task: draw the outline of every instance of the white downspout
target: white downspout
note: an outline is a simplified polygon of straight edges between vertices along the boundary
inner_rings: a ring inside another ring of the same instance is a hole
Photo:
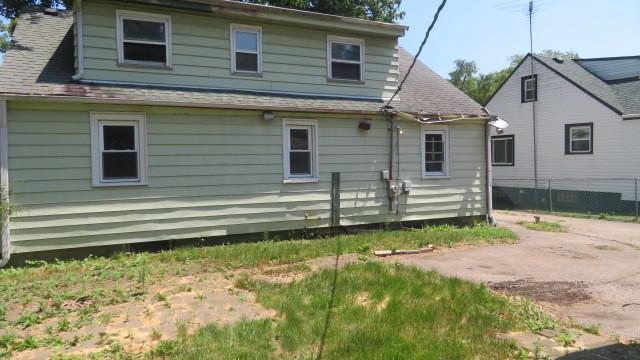
[[[8,202],[9,198],[9,186],[8,163],[8,135],[7,104],[6,100],[0,100],[0,196],[3,202]],[[10,232],[9,225],[10,217],[8,213],[2,215],[1,224],[2,222],[0,261],[0,267],[6,265],[9,261],[11,254]]]
[[[77,39],[76,37],[77,67],[77,73],[71,77],[74,80],[79,80],[83,79],[84,75],[84,57],[83,34],[83,25],[82,0],[75,0],[74,3],[75,25],[76,33]]]
[[[486,193],[487,199],[486,203],[487,209],[487,221],[491,226],[496,224],[495,218],[493,216],[492,186],[492,163],[491,140],[491,126],[488,121],[485,127],[485,136],[486,158],[486,172],[487,176],[486,180],[487,188],[486,186],[487,195]]]

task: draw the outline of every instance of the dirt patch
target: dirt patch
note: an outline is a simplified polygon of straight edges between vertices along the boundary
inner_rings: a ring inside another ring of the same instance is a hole
[[[507,292],[514,295],[529,297],[537,301],[541,301],[566,306],[590,300],[591,297],[587,291],[588,287],[585,282],[577,281],[552,281],[540,282],[527,279],[520,279],[513,281],[508,281],[492,283],[492,282],[487,283],[488,287],[495,291],[502,292]]]

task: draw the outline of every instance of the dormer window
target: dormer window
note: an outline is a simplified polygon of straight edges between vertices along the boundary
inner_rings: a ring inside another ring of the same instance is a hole
[[[126,11],[117,11],[117,18],[118,58],[119,64],[128,65],[133,65],[171,67],[171,20],[169,16]]]
[[[521,103],[532,102],[537,101],[537,75],[530,75],[532,76],[521,77]]]
[[[356,39],[339,37],[328,37],[328,76],[330,80],[358,82],[364,82],[364,41],[360,39]]]
[[[262,39],[260,27],[243,25],[231,24],[231,58],[232,72],[235,74],[247,74],[252,75],[261,74],[262,70]]]

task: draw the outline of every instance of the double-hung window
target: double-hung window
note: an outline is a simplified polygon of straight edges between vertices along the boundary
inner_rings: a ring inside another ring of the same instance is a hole
[[[532,102],[537,101],[537,75],[533,75],[531,76],[521,77],[521,103]]]
[[[422,169],[423,177],[445,177],[449,176],[449,142],[448,127],[438,127],[436,128],[427,128],[422,130]]]
[[[105,113],[91,113],[92,172],[93,186],[116,185],[141,185],[146,184],[146,137],[145,114]]]
[[[261,74],[262,70],[262,43],[261,27],[231,24],[231,52],[232,72],[239,74]]]
[[[357,39],[338,37],[328,37],[328,76],[330,80],[360,82],[364,82],[364,51],[365,45],[363,40]]]
[[[579,124],[569,124],[565,125],[565,154],[593,154],[593,123],[583,123]]]
[[[118,59],[120,64],[167,67],[171,67],[171,20],[169,16],[128,11],[117,10],[117,23]]]
[[[289,120],[283,121],[284,178],[285,182],[300,182],[317,181],[318,177],[317,134],[317,122],[306,120]]]
[[[504,135],[502,136],[494,136],[491,138],[492,156],[492,165],[497,166],[514,166],[514,135]]]

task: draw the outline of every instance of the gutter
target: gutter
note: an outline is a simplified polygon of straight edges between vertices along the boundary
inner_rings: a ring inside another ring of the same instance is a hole
[[[75,0],[74,2],[75,26],[77,39],[76,44],[77,54],[76,52],[77,60],[77,73],[72,76],[72,80],[81,80],[84,76],[84,64],[83,25],[82,0]]]
[[[8,164],[8,153],[7,100],[0,100],[0,197],[2,202],[5,203],[9,201],[9,187]],[[4,266],[10,261],[11,251],[10,230],[9,225],[10,219],[9,215],[6,211],[1,218],[2,229],[1,230],[1,238],[0,242],[1,246],[0,257],[0,267]]]
[[[622,115],[622,119],[625,120],[627,120],[640,119],[640,114],[628,114],[626,115]]]

